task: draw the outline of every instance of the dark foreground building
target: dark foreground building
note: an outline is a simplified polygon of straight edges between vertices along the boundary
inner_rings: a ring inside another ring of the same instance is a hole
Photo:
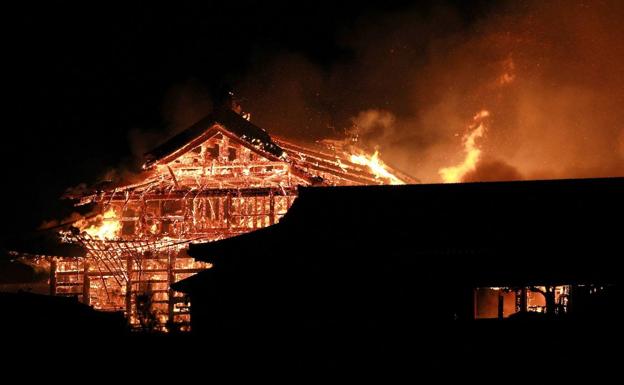
[[[229,352],[225,363],[243,369],[258,364],[276,374],[293,367],[300,380],[337,371],[351,378],[381,378],[384,383],[427,378],[500,383],[520,378],[535,379],[578,377],[579,373],[591,374],[594,380],[619,370],[618,354],[623,338],[620,315],[622,271],[619,266],[623,253],[621,220],[624,216],[624,178],[436,185],[301,188],[296,201],[280,223],[245,235],[211,243],[190,245],[190,255],[213,264],[212,268],[175,284],[174,289],[189,293],[191,304],[192,339],[201,347],[218,347],[216,357]]]
[[[127,333],[122,317],[94,311],[73,299],[14,294],[2,298],[2,336],[9,361],[25,362],[30,372],[48,362],[55,370],[45,372],[76,378],[74,369],[108,374],[121,367],[141,377],[174,374],[178,380],[196,374],[210,380],[248,376],[294,383],[325,383],[339,373],[348,381],[377,378],[388,384],[432,378],[437,382],[460,379],[457,383],[546,379],[549,374],[557,384],[580,373],[591,374],[592,383],[620,371],[623,330],[621,326],[622,231],[624,178],[605,179],[439,185],[301,188],[289,212],[277,224],[225,240],[191,245],[189,253],[214,267],[173,285],[174,289],[188,293],[192,304],[192,333]],[[539,313],[533,300],[541,295],[539,291],[552,292],[556,306],[544,306],[545,314]]]
[[[433,185],[302,188],[292,208],[278,224],[247,234],[216,242],[191,245],[189,254],[215,267],[174,285],[174,289],[188,293],[191,299],[193,330],[199,334],[232,328],[282,331],[303,328],[326,330],[413,330],[416,324],[424,322],[434,325],[483,317],[489,305],[495,317],[526,318],[526,314],[546,318],[578,318],[609,319],[615,317],[620,298],[618,282],[621,277],[620,260],[623,254],[621,221],[624,216],[624,178]],[[498,293],[492,305],[482,290]],[[542,305],[529,310],[531,298],[535,301],[541,296]]]
[[[114,336],[118,338],[127,335],[128,329],[123,313],[101,312],[81,303],[74,298],[59,297],[23,292],[16,293],[0,293],[0,307],[3,311],[0,320],[0,335],[7,346],[13,346],[15,342],[35,340],[48,343],[45,347],[46,354],[51,354],[62,344],[60,340],[65,339],[71,341],[81,340],[83,344],[101,342],[101,338]],[[74,345],[73,348],[78,349],[81,345]],[[48,341],[56,341],[50,345]]]

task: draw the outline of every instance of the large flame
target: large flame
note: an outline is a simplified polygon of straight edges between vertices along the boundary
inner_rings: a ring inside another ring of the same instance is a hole
[[[112,239],[117,238],[122,226],[120,221],[116,217],[115,210],[111,208],[100,216],[98,216],[99,221],[95,224],[91,224],[84,228],[81,228],[81,230],[87,233],[94,238],[101,239]]]
[[[470,125],[470,130],[462,139],[466,155],[463,161],[459,164],[454,166],[442,168],[438,171],[444,183],[460,183],[467,172],[474,171],[481,155],[481,149],[476,145],[476,140],[484,135],[486,128],[484,121],[491,114],[486,110],[482,110],[473,117],[473,124]]]
[[[392,174],[388,171],[385,164],[379,158],[379,152],[375,151],[373,155],[369,156],[365,154],[351,154],[350,159],[351,162],[360,165],[367,166],[371,171],[377,178],[381,178],[388,179],[392,185],[402,184],[406,184],[404,182]]]

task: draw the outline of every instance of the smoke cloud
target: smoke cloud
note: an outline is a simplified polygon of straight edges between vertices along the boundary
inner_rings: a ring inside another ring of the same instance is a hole
[[[524,179],[523,175],[514,167],[500,160],[481,160],[473,171],[466,173],[463,178],[464,182],[502,181],[515,180],[520,180]]]
[[[465,181],[624,176],[624,57],[624,3],[617,1],[560,1],[499,4],[477,19],[468,23],[451,6],[435,6],[427,12],[409,12],[364,16],[339,38],[346,55],[331,65],[318,65],[293,52],[257,58],[256,65],[236,88],[247,99],[243,105],[250,112],[255,123],[275,134],[309,140],[341,135],[355,128],[363,146],[379,149],[384,161],[426,182],[441,182],[438,169],[461,163],[464,156],[462,140],[475,113],[484,109],[490,111],[487,133],[479,142],[483,155],[476,169],[465,175]]]
[[[205,116],[213,108],[211,93],[197,81],[190,80],[183,83],[173,85],[165,95],[162,108],[162,116],[165,127],[154,127],[150,129],[133,129],[128,132],[128,140],[130,147],[130,156],[115,166],[107,169],[96,179],[99,181],[108,181],[125,184],[140,182],[143,177],[141,173],[143,164],[145,160],[145,154],[173,136],[187,128]],[[87,190],[87,185],[69,188],[66,192],[70,194],[79,189]]]

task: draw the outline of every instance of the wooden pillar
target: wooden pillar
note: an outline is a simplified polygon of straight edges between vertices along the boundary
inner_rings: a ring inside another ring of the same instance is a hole
[[[230,193],[228,193],[224,202],[224,215],[226,222],[226,227],[229,228],[231,227],[231,223],[230,219],[231,211],[232,198]]]
[[[50,276],[49,280],[50,284],[50,295],[54,296],[55,294],[56,296],[56,289],[57,285],[56,278],[57,262],[56,258],[51,258],[50,265]]]
[[[131,257],[127,255],[126,260],[126,269],[128,278],[126,284],[126,314],[127,318],[131,323],[132,319],[132,304],[133,274],[133,261]]]
[[[273,191],[270,191],[269,198],[269,224],[272,225],[275,223],[275,212],[274,195]]]
[[[527,310],[527,294],[526,287],[522,287],[521,289],[516,290],[516,312],[526,312]]]
[[[258,217],[259,219],[258,212],[258,200],[257,196],[255,196],[250,199],[253,199],[251,218],[252,216],[252,228],[255,229],[259,226],[257,226]]]
[[[89,267],[89,263],[87,259],[86,258],[83,264],[83,287],[82,302],[87,305],[90,305],[90,286]]]
[[[227,136],[223,135],[221,144],[219,147],[219,161],[227,161],[228,157],[229,138]]]
[[[504,315],[504,299],[503,290],[499,289],[498,292],[498,319],[503,319]]]
[[[168,320],[171,325],[173,325],[174,319],[174,308],[175,302],[174,292],[170,286],[175,283],[175,272],[176,256],[176,252],[174,251],[169,253],[168,274]]]

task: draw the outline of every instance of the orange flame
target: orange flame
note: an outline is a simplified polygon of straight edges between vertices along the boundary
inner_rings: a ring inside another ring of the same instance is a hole
[[[367,166],[376,177],[377,178],[384,178],[389,180],[391,184],[395,185],[400,184],[405,184],[404,182],[392,174],[387,170],[386,166],[379,158],[379,152],[375,151],[373,155],[369,156],[365,154],[351,154],[350,159],[352,163],[360,165]]]
[[[486,110],[482,110],[473,117],[474,122],[470,127],[471,131],[465,135],[462,140],[464,147],[464,151],[466,155],[463,161],[459,164],[454,166],[439,169],[439,173],[444,183],[457,183],[461,182],[465,174],[471,171],[474,171],[481,155],[481,149],[476,145],[476,140],[485,134],[486,128],[484,121],[483,120],[491,114]]]
[[[87,233],[94,238],[101,239],[112,239],[117,238],[119,232],[122,226],[120,221],[116,219],[116,215],[114,209],[111,208],[97,218],[101,220],[96,224],[91,224],[89,227],[79,228],[83,231]]]

